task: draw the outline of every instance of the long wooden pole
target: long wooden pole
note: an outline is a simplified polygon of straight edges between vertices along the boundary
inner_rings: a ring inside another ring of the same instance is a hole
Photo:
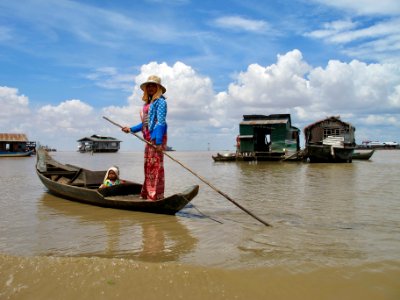
[[[260,222],[266,226],[271,226],[270,224],[263,220],[258,217],[238,203],[225,193],[220,190],[206,180],[179,161],[164,151],[163,152],[164,154],[172,160],[179,164],[180,165],[199,179],[204,183],[210,187],[215,191],[224,197],[242,210]],[[152,147],[156,147],[153,144],[148,141],[147,141],[135,133],[131,132],[134,136],[135,136],[140,140],[152,146]],[[115,122],[104,116],[103,117],[104,119],[117,126],[121,128],[123,128],[124,127]]]

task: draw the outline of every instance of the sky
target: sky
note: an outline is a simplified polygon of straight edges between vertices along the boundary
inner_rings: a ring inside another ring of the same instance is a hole
[[[101,0],[0,0],[0,132],[15,133],[26,133],[29,139],[59,150],[77,150],[77,139],[95,134],[114,137],[121,140],[121,151],[135,151],[144,149],[142,142],[101,118],[105,116],[120,124],[131,126],[140,122],[139,112],[142,105],[140,84],[153,74],[160,76],[165,87],[168,106],[168,145],[180,151],[233,150],[240,122],[245,114],[291,114],[292,125],[302,130],[302,144],[304,143],[303,128],[311,123],[332,116],[337,116],[356,127],[356,141],[400,141],[400,2],[396,0],[271,0],[267,1],[181,0]]]

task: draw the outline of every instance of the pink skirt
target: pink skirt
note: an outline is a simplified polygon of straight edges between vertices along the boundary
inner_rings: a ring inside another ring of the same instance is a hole
[[[163,152],[158,151],[150,145],[146,144],[145,148],[144,157],[144,177],[145,177],[141,193],[141,198],[152,200],[156,200],[164,198],[165,180],[164,167],[163,162],[164,156]],[[163,138],[163,142],[162,144],[164,150],[167,143],[167,137],[166,134]]]

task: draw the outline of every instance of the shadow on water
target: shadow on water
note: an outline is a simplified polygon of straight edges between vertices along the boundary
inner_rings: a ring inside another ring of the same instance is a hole
[[[155,262],[178,261],[183,256],[193,251],[196,247],[197,239],[193,237],[188,229],[178,217],[97,207],[65,200],[49,194],[45,193],[39,203],[38,213],[40,222],[38,226],[39,236],[39,243],[38,247],[44,251],[43,255],[62,256],[125,258]]]

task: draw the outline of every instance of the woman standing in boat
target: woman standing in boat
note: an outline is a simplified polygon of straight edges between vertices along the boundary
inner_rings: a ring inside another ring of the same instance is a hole
[[[153,145],[146,144],[144,155],[144,181],[141,193],[142,198],[151,200],[155,200],[164,198],[165,179],[163,161],[164,156],[163,152],[167,143],[167,125],[166,121],[167,109],[167,103],[163,94],[166,92],[166,88],[161,84],[161,80],[156,74],[148,77],[147,81],[141,84],[140,88],[143,90],[143,98],[144,104],[140,114],[142,122],[132,127],[123,127],[122,130],[127,133],[142,131],[144,139]]]

